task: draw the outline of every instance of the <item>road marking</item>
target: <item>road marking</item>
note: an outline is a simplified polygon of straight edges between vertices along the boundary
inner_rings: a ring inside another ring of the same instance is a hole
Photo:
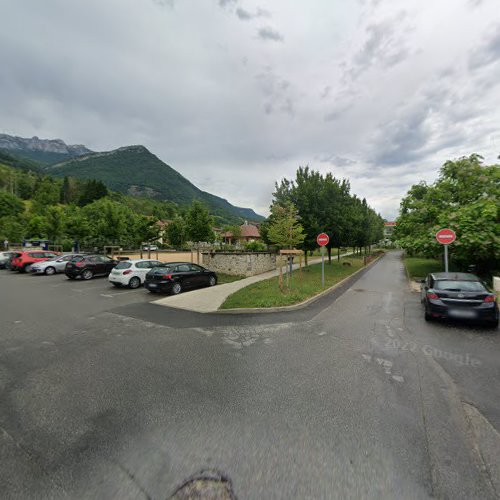
[[[318,335],[321,336],[327,335],[327,332],[319,332]]]
[[[113,295],[105,294],[100,294],[100,296],[105,297],[113,298],[114,297]]]
[[[404,382],[404,378],[401,376],[396,375],[392,375],[392,379],[396,380],[398,382],[402,383]]]

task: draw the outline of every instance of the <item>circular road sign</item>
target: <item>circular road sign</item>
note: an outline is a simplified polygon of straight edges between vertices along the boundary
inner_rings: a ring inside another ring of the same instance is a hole
[[[319,246],[325,246],[328,244],[329,240],[329,236],[325,233],[320,233],[317,237],[317,242]]]
[[[437,241],[441,244],[446,245],[453,243],[456,239],[456,235],[454,231],[450,229],[446,228],[444,228],[437,232],[435,237]]]

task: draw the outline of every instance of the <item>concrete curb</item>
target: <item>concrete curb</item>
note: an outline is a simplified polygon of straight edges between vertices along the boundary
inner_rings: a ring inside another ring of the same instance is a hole
[[[288,306],[284,306],[265,308],[244,308],[220,309],[215,312],[205,314],[242,314],[265,313],[273,313],[299,310],[306,307],[332,292],[354,278],[360,273],[366,271],[387,254],[384,253],[371,262],[366,266],[358,270],[349,276],[339,282],[316,295],[300,303]]]

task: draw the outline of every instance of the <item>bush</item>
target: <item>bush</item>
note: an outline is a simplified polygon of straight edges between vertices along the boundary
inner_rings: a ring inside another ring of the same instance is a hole
[[[260,241],[251,241],[253,242],[248,242],[245,246],[246,251],[259,252],[266,251],[267,249],[266,245]]]

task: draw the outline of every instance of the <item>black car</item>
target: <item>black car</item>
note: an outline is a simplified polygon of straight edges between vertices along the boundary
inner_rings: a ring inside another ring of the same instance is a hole
[[[154,268],[146,274],[144,285],[146,289],[152,292],[169,292],[175,295],[180,294],[183,290],[207,286],[213,286],[217,284],[217,278],[216,273],[196,264],[181,262],[169,263]]]
[[[495,327],[499,324],[499,313],[496,295],[490,292],[483,282],[477,276],[467,273],[443,273],[431,273],[422,281],[421,294],[421,301],[425,308],[425,320],[429,321],[433,319],[450,319],[480,321]]]
[[[80,277],[85,280],[91,279],[95,276],[108,276],[113,268],[118,264],[118,261],[103,255],[94,254],[96,255],[88,255],[75,257],[66,264],[65,273],[69,279],[73,279]]]

